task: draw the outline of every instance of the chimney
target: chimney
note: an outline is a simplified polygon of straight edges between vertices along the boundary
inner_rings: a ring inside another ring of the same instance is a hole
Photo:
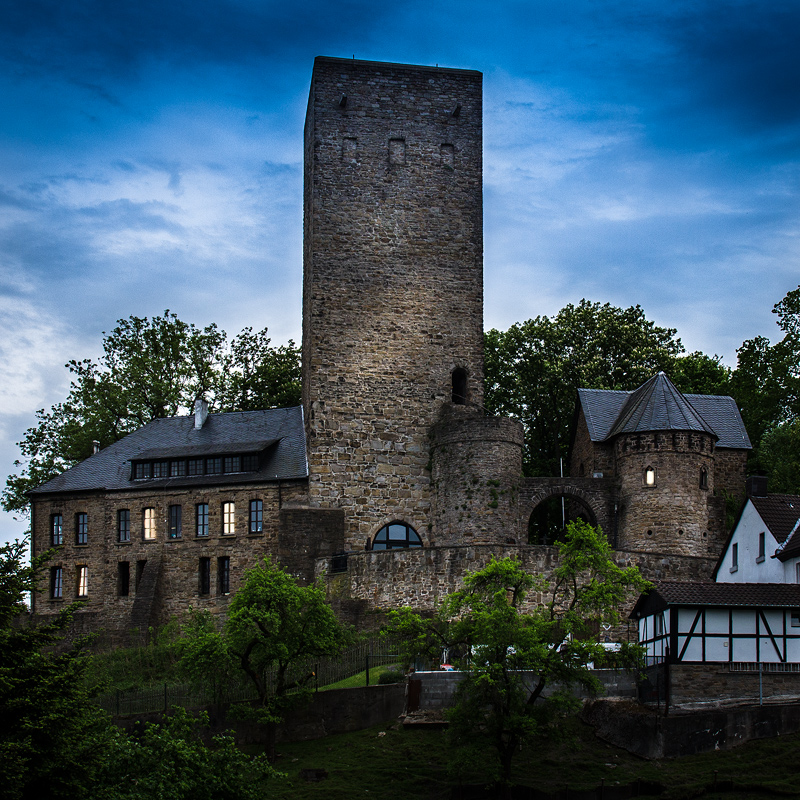
[[[93,440],[92,444],[93,446],[93,454],[97,454],[100,450],[100,442],[97,440]]]
[[[748,497],[767,497],[767,477],[754,475],[747,478],[746,485],[746,493]]]
[[[202,428],[208,416],[208,404],[203,397],[199,396],[195,399],[194,412],[195,421],[194,426],[195,430],[198,430]]]

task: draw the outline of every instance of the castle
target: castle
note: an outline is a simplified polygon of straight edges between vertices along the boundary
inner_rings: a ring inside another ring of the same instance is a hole
[[[45,586],[33,596],[36,614],[49,614],[77,596],[87,601],[77,616],[88,629],[142,630],[196,607],[223,614],[246,569],[269,554],[304,581],[322,578],[346,607],[430,606],[491,555],[515,554],[530,571],[547,572],[553,566],[554,548],[528,542],[528,522],[534,509],[550,497],[566,497],[572,515],[580,514],[606,531],[621,563],[637,563],[646,576],[686,580],[709,577],[725,538],[724,495],[743,498],[748,439],[731,398],[682,396],[662,374],[633,393],[581,391],[569,478],[522,478],[523,427],[519,421],[483,413],[482,76],[479,72],[317,57],[314,66],[305,129],[302,408],[211,415],[201,400],[191,416],[156,420],[31,492],[34,553],[57,546]]]

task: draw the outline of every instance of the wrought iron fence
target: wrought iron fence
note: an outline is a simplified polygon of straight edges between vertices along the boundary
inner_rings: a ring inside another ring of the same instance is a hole
[[[297,688],[309,687],[318,692],[329,688],[347,688],[377,684],[379,674],[388,666],[399,663],[396,644],[378,639],[368,639],[356,643],[345,650],[338,657],[329,659],[310,659],[293,665],[286,675],[287,682]],[[113,692],[97,698],[98,704],[112,715],[121,716],[167,711],[172,706],[196,707],[216,703],[231,703],[252,701],[258,698],[255,688],[246,678],[239,677],[223,686],[215,687],[215,691],[185,684],[162,684],[141,689]],[[267,686],[274,687],[276,680],[275,671],[269,671],[264,676]]]

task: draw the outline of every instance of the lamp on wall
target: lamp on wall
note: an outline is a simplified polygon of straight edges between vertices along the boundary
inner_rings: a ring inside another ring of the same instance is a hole
[[[655,481],[656,474],[654,467],[648,466],[645,471],[645,484],[648,486],[655,486]]]

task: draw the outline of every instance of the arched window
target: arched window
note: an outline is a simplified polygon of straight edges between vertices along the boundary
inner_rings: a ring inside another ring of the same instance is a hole
[[[452,383],[452,402],[455,404],[466,404],[467,398],[467,372],[464,368],[458,367],[453,370],[451,375]]]
[[[409,525],[400,521],[395,521],[380,529],[374,538],[372,545],[372,550],[382,550],[415,547],[422,547],[422,541],[414,529]]]

